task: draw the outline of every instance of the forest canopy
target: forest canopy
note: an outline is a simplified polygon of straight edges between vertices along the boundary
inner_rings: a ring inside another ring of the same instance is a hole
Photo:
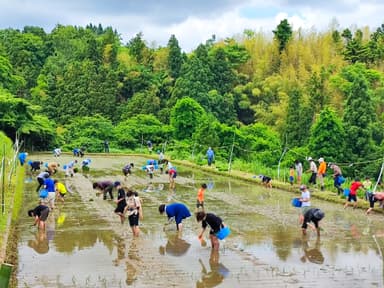
[[[360,173],[376,174],[383,157],[384,87],[383,83],[384,53],[384,24],[373,32],[366,28],[352,30],[331,28],[325,32],[294,30],[285,19],[270,34],[248,30],[231,38],[218,40],[214,37],[201,44],[188,54],[182,51],[175,36],[171,34],[166,47],[150,47],[140,31],[126,43],[122,43],[119,34],[111,27],[89,25],[85,27],[57,25],[49,34],[39,27],[26,26],[22,31],[12,28],[0,30],[0,129],[13,140],[19,134],[28,150],[47,150],[59,147],[70,150],[76,147],[84,147],[91,152],[101,152],[103,140],[108,140],[115,150],[138,149],[150,139],[158,149],[177,149],[180,156],[197,152],[203,153],[209,145],[216,149],[218,157],[240,159],[270,167],[276,166],[284,150],[288,152],[283,162],[286,167],[297,158],[304,160],[306,156],[322,157],[349,167],[353,164]]]

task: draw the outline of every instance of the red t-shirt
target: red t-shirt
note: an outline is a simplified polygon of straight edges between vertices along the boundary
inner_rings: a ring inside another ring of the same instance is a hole
[[[352,183],[350,187],[350,195],[356,195],[356,191],[359,190],[357,189],[363,186],[363,184],[361,182],[357,181],[356,181]]]

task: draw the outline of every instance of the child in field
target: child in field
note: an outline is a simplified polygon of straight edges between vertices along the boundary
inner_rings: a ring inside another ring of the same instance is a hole
[[[219,240],[216,235],[220,230],[226,226],[220,217],[219,217],[212,213],[206,213],[202,211],[196,213],[196,218],[197,222],[202,222],[202,229],[198,236],[199,239],[201,239],[208,225],[210,228],[210,230],[209,234],[211,242],[211,246],[212,250],[218,251],[220,243]]]
[[[46,226],[45,223],[46,219],[47,220],[49,213],[49,207],[44,205],[39,205],[35,207],[35,208],[28,211],[28,216],[33,217],[34,217],[35,220],[33,225],[36,226],[37,224],[38,229],[40,229],[44,230]]]
[[[361,188],[363,188],[363,184],[360,182],[359,178],[355,178],[354,182],[351,183],[350,190],[347,200],[344,206],[344,209],[348,207],[350,202],[354,201],[353,206],[354,209],[357,208],[357,190]]]
[[[128,216],[129,224],[130,226],[134,237],[138,237],[140,232],[139,225],[139,219],[142,220],[143,218],[143,212],[142,205],[137,193],[131,190],[128,190],[127,195],[127,204],[124,210],[124,213],[128,212]]]
[[[60,156],[62,152],[60,148],[55,148],[53,151],[54,157],[59,157]]]
[[[324,212],[317,208],[310,208],[304,215],[304,219],[302,225],[302,231],[303,235],[306,235],[306,230],[308,225],[313,229],[315,229],[317,233],[317,236],[320,236],[320,231],[319,222],[323,219],[325,215]],[[314,227],[311,223],[309,222],[313,222],[314,223]]]
[[[263,185],[267,187],[268,188],[272,188],[272,184],[271,182],[272,178],[268,176],[264,175],[259,175],[259,177],[261,180]]]
[[[67,190],[64,184],[60,182],[56,179],[54,181],[56,192],[56,199],[57,197],[60,201],[64,202],[64,198],[67,192]]]
[[[43,163],[42,161],[32,161],[27,163],[29,164],[31,168],[31,172],[33,172],[39,170],[40,170],[40,165],[44,164]]]
[[[50,174],[52,175],[57,173],[58,169],[59,166],[60,168],[60,164],[56,162],[51,162],[47,164],[47,168]]]
[[[123,224],[125,220],[125,216],[124,211],[127,204],[126,199],[126,194],[124,189],[121,185],[120,182],[116,181],[114,184],[117,190],[117,198],[116,202],[117,206],[115,210],[114,211],[120,218],[121,224]]]
[[[202,187],[198,190],[197,197],[197,202],[196,207],[198,210],[201,206],[202,210],[204,210],[204,195],[207,188],[207,186],[204,182],[201,186]]]
[[[173,167],[168,170],[169,182],[169,187],[170,191],[174,191],[175,189],[175,180],[177,176],[177,172],[175,167]]]
[[[94,182],[93,185],[93,189],[95,189],[100,190],[103,194],[103,199],[106,200],[107,198],[107,192],[109,195],[111,200],[113,200],[113,195],[112,190],[113,192],[114,184],[110,181],[100,181],[98,182]]]
[[[294,180],[295,170],[293,166],[290,166],[289,171],[289,182],[292,186],[294,182]]]
[[[365,200],[369,201],[369,197],[370,195],[368,194],[372,193],[372,183],[369,177],[366,177],[364,181],[362,182],[364,190],[365,190]]]
[[[124,173],[125,178],[125,180],[127,176],[132,174],[132,168],[134,167],[134,163],[128,163],[130,164],[126,164],[122,169],[123,175]]]
[[[310,200],[310,193],[305,184],[300,186],[301,195],[300,202],[302,202],[301,209],[301,214],[299,218],[300,223],[303,223],[305,213],[309,210],[311,205]]]

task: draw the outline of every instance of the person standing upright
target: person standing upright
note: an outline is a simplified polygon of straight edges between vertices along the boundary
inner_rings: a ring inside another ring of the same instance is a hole
[[[208,166],[211,166],[212,162],[213,164],[214,158],[214,152],[211,147],[209,147],[206,153],[208,164]]]
[[[109,153],[109,142],[106,140],[104,140],[104,151],[105,153]]]
[[[207,188],[207,186],[204,182],[199,189],[197,195],[197,202],[196,207],[198,210],[201,206],[201,208],[204,212],[204,195]]]
[[[303,172],[303,167],[301,162],[299,161],[301,160],[296,159],[294,163],[295,163],[295,167],[297,179],[297,184],[300,185],[301,185],[301,181]]]
[[[311,205],[310,198],[310,193],[306,185],[301,185],[300,188],[301,193],[300,202],[302,202],[301,209],[301,214],[299,218],[300,223],[302,223],[304,218],[304,214],[309,210]]]
[[[152,142],[149,140],[147,142],[147,146],[149,154],[152,154],[153,146]]]
[[[120,218],[121,224],[123,224],[125,220],[125,213],[124,215],[125,208],[127,204],[126,199],[126,193],[124,189],[119,181],[116,181],[114,184],[117,190],[117,198],[116,202],[117,206],[114,211]]]
[[[326,172],[326,163],[322,157],[318,159],[319,165],[317,175],[320,182],[321,187],[321,191],[324,191],[324,179]]]
[[[316,185],[317,172],[317,168],[316,164],[312,158],[310,156],[308,159],[310,166],[310,168],[306,171],[308,172],[312,173],[311,174],[309,181],[309,185],[310,184]]]

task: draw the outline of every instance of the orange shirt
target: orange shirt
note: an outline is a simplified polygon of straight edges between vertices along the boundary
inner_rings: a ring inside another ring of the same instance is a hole
[[[203,188],[201,188],[198,190],[197,199],[200,203],[203,202],[204,202],[204,197],[205,189]]]
[[[320,163],[318,169],[318,174],[320,175],[325,174],[326,170],[326,161],[325,163],[324,161]]]

